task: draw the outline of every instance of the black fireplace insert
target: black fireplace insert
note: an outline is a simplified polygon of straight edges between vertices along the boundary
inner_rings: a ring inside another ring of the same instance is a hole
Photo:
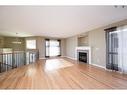
[[[79,52],[79,61],[81,61],[87,63],[88,63],[87,58],[87,53],[85,52]]]

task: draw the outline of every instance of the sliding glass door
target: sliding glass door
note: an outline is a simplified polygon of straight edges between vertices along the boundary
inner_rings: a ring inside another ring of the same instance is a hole
[[[106,42],[107,50],[107,54],[106,52],[107,56],[107,59],[106,68],[109,69],[122,72],[125,73],[127,73],[127,26],[123,26],[119,27],[115,27],[108,29],[106,29],[106,40],[107,44]]]
[[[46,39],[45,43],[46,49],[46,57],[60,56],[60,40],[54,40]]]
[[[108,29],[108,31],[106,35],[107,39],[107,61],[106,68],[109,69],[115,70],[118,71],[118,33],[115,27],[113,28]]]

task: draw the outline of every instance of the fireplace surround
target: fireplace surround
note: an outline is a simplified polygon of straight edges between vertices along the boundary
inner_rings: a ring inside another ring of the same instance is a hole
[[[85,63],[91,64],[91,48],[88,46],[79,46],[81,47],[76,47],[75,54],[76,61],[77,60],[81,61]]]

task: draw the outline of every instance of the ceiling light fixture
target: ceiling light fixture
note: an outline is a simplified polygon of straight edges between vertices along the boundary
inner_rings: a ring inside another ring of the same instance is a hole
[[[21,44],[23,42],[19,41],[18,37],[18,33],[16,33],[17,37],[16,37],[15,41],[11,42],[14,44]]]

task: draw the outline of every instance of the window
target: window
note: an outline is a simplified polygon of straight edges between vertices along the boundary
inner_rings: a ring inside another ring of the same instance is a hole
[[[46,46],[46,57],[56,56],[60,56],[60,40],[52,40],[46,39],[46,44],[45,42]]]
[[[27,40],[26,43],[26,48],[29,49],[36,49],[36,40]]]
[[[106,31],[106,47],[107,53],[106,51],[107,56],[106,63],[107,61],[106,66],[106,68],[109,69],[121,72],[126,74],[127,72],[127,25],[124,26],[116,27],[109,28],[104,30]]]

